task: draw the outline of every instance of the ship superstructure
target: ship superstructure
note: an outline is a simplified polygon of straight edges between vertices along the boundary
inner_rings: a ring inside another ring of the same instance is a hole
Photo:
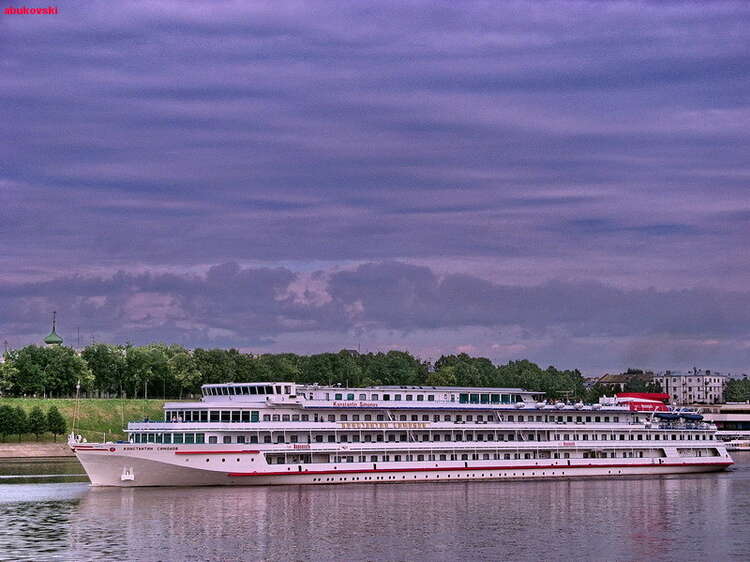
[[[703,472],[721,470],[733,464],[713,425],[705,422],[696,411],[672,411],[659,402],[635,397],[606,398],[593,405],[544,402],[542,393],[513,388],[383,386],[363,388],[325,387],[284,382],[204,384],[200,402],[166,402],[163,420],[128,423],[128,443],[70,443],[95,486],[326,484],[334,483],[527,479]]]

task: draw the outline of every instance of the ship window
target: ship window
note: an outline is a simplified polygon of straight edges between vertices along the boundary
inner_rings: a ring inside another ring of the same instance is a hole
[[[282,417],[282,421],[289,422],[290,420],[290,415],[288,414],[283,414]]]
[[[285,386],[284,389],[286,394],[291,394],[291,386]]]
[[[250,421],[250,412],[248,411],[242,411],[241,414],[241,421],[245,423]]]
[[[299,422],[300,420],[300,415],[298,414],[293,414],[291,417],[291,421],[295,422]]]
[[[259,420],[259,412],[257,411],[252,411],[251,414],[251,422],[258,422]]]
[[[371,421],[372,419],[372,415],[370,414],[365,414],[364,417],[364,421]]]
[[[599,416],[597,416],[594,418],[595,422],[599,422],[601,421],[601,417]]]
[[[366,400],[367,397],[366,394],[359,394],[359,399],[362,400]]]
[[[423,401],[424,399],[424,395],[419,394],[421,395],[417,395],[416,399],[418,400],[416,401]]]
[[[309,415],[307,414],[301,414],[301,421],[305,422],[309,421]]]
[[[344,443],[348,442],[348,436],[344,434],[340,436],[340,442]]]
[[[498,394],[490,394],[490,401],[491,403],[496,404],[500,402],[500,395]]]
[[[207,422],[208,420],[208,411],[204,410],[203,410],[199,412],[199,421],[202,422]]]
[[[196,434],[195,435],[195,442],[198,444],[204,444],[204,434],[202,433],[198,433]]]
[[[332,442],[331,443],[335,442],[335,436],[333,435],[328,435],[327,438],[328,442]]]
[[[473,415],[469,414],[467,415],[466,416],[466,421],[473,421]]]
[[[231,421],[234,422],[240,422],[241,420],[241,412],[239,411],[232,411],[231,414]]]
[[[192,433],[186,433],[185,436],[185,443],[188,444],[194,444],[195,440],[195,435]]]
[[[429,421],[429,415],[425,414],[423,415],[422,416],[422,420],[425,421]]]
[[[209,436],[209,444],[216,444],[217,442],[217,436]]]
[[[154,441],[154,434],[147,434],[147,442],[149,443],[153,443]]]
[[[431,394],[427,395],[427,400],[429,401],[433,401],[435,400],[435,396]]]
[[[354,400],[355,396],[355,394],[354,393],[350,393],[348,394],[347,395],[347,400]]]
[[[485,404],[489,403],[489,394],[483,393],[480,396],[480,403]]]
[[[400,415],[399,417],[399,421],[406,421],[407,419],[406,415]]]
[[[330,422],[334,422],[336,418],[334,414],[329,414],[327,417],[328,421]]]
[[[376,421],[384,421],[384,415],[382,414],[377,414],[376,417]]]
[[[232,442],[232,437],[230,436],[223,436],[223,443],[226,444],[231,444]]]
[[[254,386],[250,386],[249,389],[249,394],[251,395],[255,395],[259,394],[258,389],[258,387]]]
[[[348,415],[346,414],[341,414],[340,417],[340,421],[348,421]]]
[[[264,414],[263,416],[263,420],[264,422],[271,421],[271,415],[269,414]]]
[[[444,416],[444,421],[451,421],[451,415],[449,414],[445,415]]]
[[[461,393],[459,396],[459,403],[468,403],[469,401],[469,394]]]
[[[613,419],[614,422],[619,422],[619,416],[614,416]]]
[[[264,386],[263,389],[263,393],[266,394],[273,394],[273,386]]]
[[[479,403],[480,399],[480,395],[477,393],[471,393],[469,396],[469,402],[473,404]]]
[[[371,396],[371,400],[377,400],[379,399],[379,395],[377,394],[372,394]]]
[[[344,396],[340,393],[336,393],[334,396],[334,400],[342,400],[342,396]]]
[[[412,401],[413,399],[413,395],[409,394],[406,395],[406,400],[408,401]]]
[[[415,414],[411,416],[411,421],[417,421],[419,420],[419,416]]]
[[[385,401],[389,401],[390,399],[390,394],[384,394],[383,396],[383,400]]]
[[[226,411],[221,411],[221,422],[230,422],[231,413],[232,412],[224,410]]]
[[[394,396],[394,400],[399,401],[403,400],[402,399],[402,395],[400,394],[395,394]]]
[[[280,415],[278,414],[273,414],[272,417],[272,421],[276,422],[280,421]]]
[[[604,418],[604,422],[607,423],[611,420],[610,419],[609,416],[605,416]]]

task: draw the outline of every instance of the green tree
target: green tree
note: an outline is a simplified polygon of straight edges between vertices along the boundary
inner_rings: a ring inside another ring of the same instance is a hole
[[[8,356],[6,356],[4,362],[0,364],[0,394],[12,394],[12,388],[16,385],[18,376],[18,371]]]
[[[55,406],[51,406],[47,414],[47,430],[53,434],[55,442],[57,435],[64,435],[67,430],[67,425],[63,416]]]
[[[171,377],[176,381],[179,389],[179,398],[182,399],[182,394],[184,389],[189,389],[192,393],[195,389],[195,387],[201,378],[201,374],[197,369],[194,361],[191,355],[186,352],[180,352],[172,356],[167,363],[169,369],[171,373]]]
[[[16,412],[14,408],[8,405],[0,405],[0,435],[4,441],[7,436],[14,434],[16,430]]]
[[[23,434],[29,433],[29,426],[28,417],[26,413],[22,407],[19,406],[14,409],[15,411],[15,423],[14,432],[18,437],[18,441],[20,442]]]
[[[44,434],[47,430],[47,417],[39,406],[34,406],[30,412],[28,418],[28,431],[35,435],[37,442],[39,439],[40,435]]]
[[[93,376],[93,386],[102,392],[121,395],[126,368],[125,347],[102,343],[98,343],[87,346],[80,355],[86,362]]]

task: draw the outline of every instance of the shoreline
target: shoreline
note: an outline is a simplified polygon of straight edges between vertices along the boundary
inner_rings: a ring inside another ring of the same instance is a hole
[[[47,458],[66,458],[75,457],[75,455],[65,442],[59,443],[22,442],[20,443],[0,443],[0,459],[24,459]]]

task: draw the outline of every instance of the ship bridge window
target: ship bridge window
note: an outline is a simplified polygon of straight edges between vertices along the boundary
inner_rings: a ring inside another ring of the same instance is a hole
[[[490,394],[490,403],[495,404],[500,403],[500,395],[498,394]]]
[[[221,422],[230,422],[231,420],[231,412],[227,410],[225,411],[221,411]]]
[[[485,404],[489,403],[490,399],[490,395],[485,393],[482,393],[480,396],[480,403]]]
[[[241,412],[239,411],[232,411],[231,414],[231,421],[234,422],[240,422],[241,420]]]
[[[480,395],[477,393],[471,393],[469,396],[469,402],[473,404],[479,403],[480,399]]]
[[[501,401],[503,404],[507,404],[511,402],[511,398],[510,395],[506,394],[502,394],[501,397]]]
[[[186,435],[185,433],[185,443],[188,444],[194,444],[195,442],[195,435],[191,433],[187,433]]]
[[[246,423],[250,421],[250,412],[248,411],[242,411],[241,414],[241,422]]]
[[[469,394],[467,393],[461,393],[459,396],[459,403],[463,404],[469,402]]]

